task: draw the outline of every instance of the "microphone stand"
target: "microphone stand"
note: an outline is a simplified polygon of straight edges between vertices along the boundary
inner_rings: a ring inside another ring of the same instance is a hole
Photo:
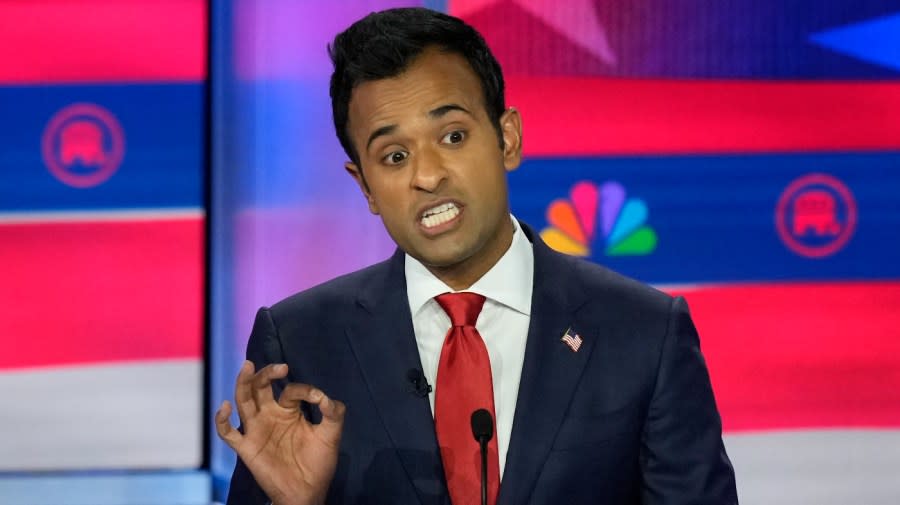
[[[488,505],[487,485],[488,479],[487,470],[488,466],[487,459],[487,447],[488,439],[485,437],[480,437],[479,444],[480,442],[481,470],[481,505]]]
[[[478,409],[471,414],[471,425],[473,436],[480,446],[481,466],[481,505],[488,505],[488,466],[487,457],[488,453],[487,448],[488,443],[493,436],[493,419],[489,411],[485,409]]]

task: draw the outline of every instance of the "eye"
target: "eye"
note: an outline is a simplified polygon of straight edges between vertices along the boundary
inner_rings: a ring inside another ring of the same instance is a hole
[[[408,153],[404,151],[395,151],[386,155],[382,160],[385,164],[392,165],[398,165],[404,161],[408,158]]]
[[[458,144],[464,141],[466,137],[465,131],[460,130],[455,130],[448,133],[441,138],[441,143],[448,144]]]

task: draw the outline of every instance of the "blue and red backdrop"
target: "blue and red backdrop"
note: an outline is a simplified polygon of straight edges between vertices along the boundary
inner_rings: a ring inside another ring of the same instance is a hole
[[[202,432],[212,425],[202,417],[203,333],[210,332],[212,406],[229,397],[256,307],[391,254],[393,244],[342,169],[344,157],[332,131],[327,83],[331,71],[324,46],[339,31],[373,9],[420,4],[460,16],[482,32],[505,68],[509,105],[519,108],[524,121],[526,162],[510,176],[512,210],[558,249],[593,260],[687,298],[701,334],[743,500],[749,503],[886,503],[900,497],[894,476],[900,465],[900,203],[900,4],[886,0],[688,2],[676,1],[521,0],[377,1],[215,0],[209,5],[197,0],[0,2],[0,234],[3,281],[0,286],[0,390],[23,409],[0,417],[16,433],[0,451],[0,469],[198,468],[202,460]],[[214,438],[209,468],[222,495],[235,456]],[[96,414],[148,421],[99,430],[84,406],[116,406]],[[211,111],[205,109],[207,23],[211,31]],[[204,329],[204,269],[211,272],[210,328]],[[62,409],[73,422],[65,429],[39,424]],[[205,265],[204,228],[209,225],[211,262]],[[37,402],[49,390],[69,403]],[[212,160],[212,179],[203,179],[207,154]],[[78,442],[59,452],[61,440]],[[211,207],[203,206],[208,183]]]
[[[204,462],[204,416],[205,212],[207,5],[203,0],[98,0],[22,2],[0,1],[0,235],[0,393],[6,401],[0,427],[7,435],[0,444],[0,473],[0,501],[38,503],[131,503],[137,499],[165,503],[173,485],[182,503],[201,503],[209,498],[208,478],[188,471],[186,480],[159,480],[147,472],[126,483],[113,474],[98,474],[94,484],[69,485],[61,473],[42,474],[48,481],[22,471],[157,469],[196,470]]]

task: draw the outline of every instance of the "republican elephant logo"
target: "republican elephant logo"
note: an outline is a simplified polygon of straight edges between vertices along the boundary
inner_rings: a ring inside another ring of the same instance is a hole
[[[799,255],[810,258],[823,258],[833,255],[846,246],[855,230],[857,219],[857,207],[852,192],[843,182],[831,175],[815,173],[803,176],[791,182],[783,192],[777,205],[775,216],[777,232],[782,241],[790,250]]]
[[[51,119],[45,129],[42,141],[42,153],[45,163],[51,174],[64,184],[77,188],[88,188],[100,185],[112,177],[123,161],[125,149],[124,132],[118,121],[112,113],[99,105],[86,103],[77,103],[66,107],[56,113]]]

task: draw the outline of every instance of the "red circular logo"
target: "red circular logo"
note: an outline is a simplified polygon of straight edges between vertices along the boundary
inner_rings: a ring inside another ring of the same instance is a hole
[[[855,200],[849,189],[838,179],[829,175],[816,173],[803,176],[791,182],[782,194],[778,202],[775,217],[778,234],[786,246],[797,254],[811,258],[822,258],[834,254],[845,246],[855,231],[857,220],[857,209]]]
[[[125,150],[123,129],[114,116],[106,109],[95,104],[77,103],[65,107],[53,116],[44,131],[42,141],[42,153],[44,161],[51,173],[63,183],[78,188],[86,188],[96,186],[106,181],[114,174],[121,164]]]

